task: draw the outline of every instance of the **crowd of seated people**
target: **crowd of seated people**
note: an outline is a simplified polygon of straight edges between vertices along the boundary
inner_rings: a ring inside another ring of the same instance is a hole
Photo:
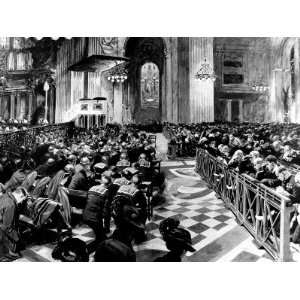
[[[299,216],[300,190],[300,174],[298,164],[300,165],[300,126],[297,124],[263,124],[203,123],[202,124],[178,125],[167,124],[166,129],[170,139],[170,144],[176,145],[181,150],[177,153],[184,156],[194,156],[197,147],[204,149],[219,161],[228,167],[242,174],[247,174],[256,182],[264,185],[289,198],[295,207],[295,215]],[[299,237],[295,236],[293,240],[299,242]]]
[[[14,119],[10,119],[8,120],[0,120],[0,134],[3,133],[15,132],[21,130],[25,130],[27,129],[29,124],[27,120],[26,119],[20,120]]]
[[[36,138],[35,146],[19,149],[19,155],[14,157],[9,154],[2,154],[0,161],[0,256],[3,261],[17,259],[20,255],[19,251],[24,245],[23,236],[20,232],[21,224],[29,224],[37,231],[46,227],[54,227],[57,231],[59,243],[53,252],[53,258],[65,261],[87,261],[87,254],[95,253],[95,261],[131,261],[136,259],[132,246],[133,240],[137,243],[145,240],[145,225],[147,218],[151,217],[151,207],[164,201],[163,193],[165,181],[164,175],[160,170],[158,155],[150,135],[132,126],[123,128],[116,125],[112,125],[105,128],[97,128],[86,131],[79,128],[73,128],[72,134],[65,139],[59,132],[41,132]],[[73,218],[74,212],[82,211],[81,221],[92,229],[95,234],[95,240],[88,245],[77,239],[72,237]],[[184,242],[180,243],[181,253],[191,242],[190,234],[186,234]],[[111,229],[112,219],[116,227],[111,236]],[[174,235],[170,234],[171,238],[178,239],[176,230]],[[77,253],[74,258],[70,253]]]

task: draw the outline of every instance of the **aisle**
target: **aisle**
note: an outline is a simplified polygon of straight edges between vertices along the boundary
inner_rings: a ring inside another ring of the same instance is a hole
[[[162,134],[157,134],[157,149],[165,159],[162,163],[162,170],[167,174],[167,187],[165,192],[166,202],[161,206],[154,208],[154,212],[153,219],[146,224],[147,234],[147,241],[139,245],[135,245],[134,248],[137,254],[137,260],[143,262],[150,262],[167,252],[165,244],[161,237],[158,227],[162,219],[169,217],[174,217],[179,219],[181,223],[191,234],[193,243],[196,250],[193,254],[189,253],[184,257],[184,261],[208,262],[217,261],[242,261],[246,262],[263,261],[273,261],[265,251],[257,249],[250,234],[242,227],[237,224],[232,213],[225,208],[222,201],[216,198],[215,194],[212,190],[208,189],[207,185],[194,171],[194,160],[167,160],[166,156],[167,150],[167,141]],[[33,245],[22,252],[23,257],[17,261],[53,261],[51,254],[55,244],[50,242],[42,245]],[[94,238],[91,229],[84,225],[80,225],[73,230],[74,236],[81,239],[86,242],[90,242]]]
[[[184,257],[184,261],[197,261],[201,262],[224,261],[272,261],[266,251],[257,249],[253,242],[252,236],[242,227],[237,224],[232,213],[225,208],[222,201],[216,198],[214,192],[208,189],[207,185],[201,179],[194,171],[194,161],[184,160],[182,161],[167,161],[162,163],[163,170],[167,173],[167,178],[166,203],[154,209],[154,217],[152,221],[147,224],[148,236],[147,242],[135,247],[137,254],[138,261],[152,261],[167,251],[159,233],[158,227],[161,220],[167,217],[174,217],[181,220],[181,225],[185,227],[191,234],[193,243],[196,250],[193,254],[189,253]]]

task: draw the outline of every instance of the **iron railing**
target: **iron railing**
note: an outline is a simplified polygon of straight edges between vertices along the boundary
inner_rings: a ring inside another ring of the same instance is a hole
[[[69,136],[73,123],[59,123],[61,124],[56,124],[41,126],[31,127],[25,130],[20,130],[15,132],[11,132],[5,133],[0,134],[0,153],[7,153],[16,154],[20,153],[22,147],[29,148],[33,147],[37,141],[37,137],[43,134],[50,134],[54,136],[59,136],[63,138]]]
[[[291,260],[290,247],[290,216],[292,209],[291,202],[288,198],[277,193],[273,190],[256,181],[252,178],[244,174],[240,174],[234,170],[229,168],[206,151],[199,148],[196,155],[196,171],[210,186],[224,202],[226,207],[230,209],[234,214],[238,223],[244,226],[251,234],[260,246],[264,247],[269,254],[276,260],[281,261],[287,261]]]

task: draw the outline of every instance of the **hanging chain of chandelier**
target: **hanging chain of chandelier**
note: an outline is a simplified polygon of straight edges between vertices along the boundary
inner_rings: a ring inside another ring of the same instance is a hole
[[[199,70],[196,74],[195,77],[197,80],[204,81],[210,80],[214,82],[216,80],[216,76],[214,71],[211,65],[207,62],[206,57],[204,60],[204,63],[202,63]]]
[[[107,79],[113,83],[123,83],[128,77],[128,73],[126,67],[126,63],[122,63],[117,65],[110,70],[108,74]]]

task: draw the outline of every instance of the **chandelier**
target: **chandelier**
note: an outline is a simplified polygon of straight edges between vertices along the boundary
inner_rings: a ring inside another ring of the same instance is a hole
[[[107,79],[113,83],[116,82],[120,82],[122,83],[128,78],[126,66],[126,63],[121,63],[110,69],[108,74]]]
[[[205,57],[204,62],[205,63],[202,63],[198,72],[196,73],[195,78],[202,81],[205,81],[209,79],[213,81],[213,83],[216,79],[216,76],[213,69],[209,63],[208,64]]]

